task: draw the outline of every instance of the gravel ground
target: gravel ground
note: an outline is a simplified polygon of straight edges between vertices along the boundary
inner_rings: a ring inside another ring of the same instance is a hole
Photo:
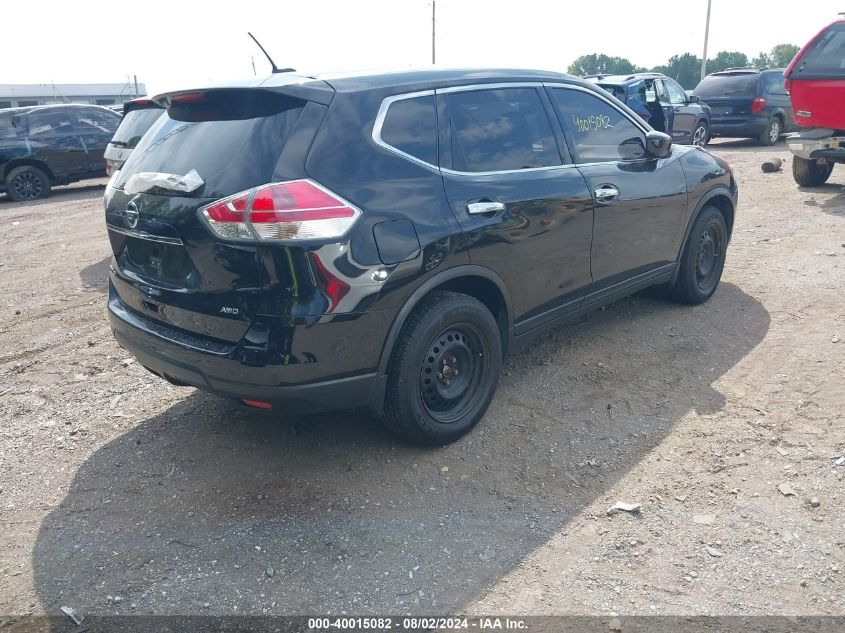
[[[423,451],[395,440],[364,412],[275,419],[234,410],[213,396],[169,385],[146,372],[113,342],[105,316],[108,243],[102,219],[102,180],[60,189],[48,200],[22,205],[0,198],[0,273],[4,287],[0,326],[0,614],[57,614],[64,604],[87,614],[517,613],[522,614],[786,614],[845,615],[845,467],[834,464],[845,452],[845,322],[842,294],[845,247],[845,167],[837,167],[828,186],[801,190],[793,183],[786,146],[762,149],[738,140],[710,146],[734,165],[740,186],[740,207],[723,281],[711,302],[694,308],[674,305],[644,292],[546,336],[508,361],[499,391],[483,423],[467,438],[447,448]],[[770,155],[785,158],[784,172],[763,175],[759,163]],[[607,512],[618,501],[642,505],[638,513]]]

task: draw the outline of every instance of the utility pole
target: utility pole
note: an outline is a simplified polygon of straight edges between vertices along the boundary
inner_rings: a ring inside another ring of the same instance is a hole
[[[704,79],[706,75],[707,55],[711,9],[712,0],[708,0],[704,42],[704,48],[702,60],[700,81]]]
[[[435,65],[436,61],[436,55],[435,51],[436,47],[436,29],[435,25],[436,7],[436,0],[432,0],[432,44],[431,42],[432,65]]]

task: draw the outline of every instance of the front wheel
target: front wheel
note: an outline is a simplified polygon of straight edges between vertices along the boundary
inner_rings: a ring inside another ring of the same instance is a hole
[[[716,207],[708,206],[703,209],[696,220],[684,246],[679,264],[678,276],[670,291],[673,298],[681,303],[700,304],[707,300],[715,291],[719,283],[724,266],[727,241],[727,228],[724,216]]]
[[[472,296],[448,292],[438,292],[425,299],[413,312],[404,325],[396,342],[388,371],[384,423],[397,434],[414,443],[435,446],[452,442],[469,432],[485,413],[496,390],[502,361],[501,337],[498,324],[488,309]]]
[[[709,129],[706,121],[700,121],[693,132],[692,141],[692,145],[701,147],[705,147],[709,141]]]
[[[808,186],[806,187],[820,186],[826,183],[832,172],[834,163],[829,161],[824,161],[820,164],[818,160],[811,160],[805,159],[795,156],[793,159],[792,169],[795,182],[800,186]]]

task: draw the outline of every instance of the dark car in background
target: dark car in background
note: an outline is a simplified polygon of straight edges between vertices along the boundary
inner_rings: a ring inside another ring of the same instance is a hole
[[[655,129],[670,134],[676,143],[705,146],[710,137],[710,111],[708,106],[699,102],[697,97],[688,95],[684,89],[673,79],[658,73],[638,73],[630,75],[608,76],[599,75],[588,78],[630,107]]]
[[[115,171],[119,170],[147,130],[157,121],[163,112],[163,108],[148,97],[144,97],[125,102],[122,107],[123,117],[117,130],[109,143],[104,155],[107,173],[110,177]]]
[[[645,287],[663,284],[675,299],[695,305],[707,301],[718,285],[734,220],[738,189],[729,165],[697,147],[678,147],[601,89],[572,76],[526,70],[429,71],[312,77],[283,72],[247,85],[172,92],[155,98],[167,111],[143,138],[105,192],[105,218],[113,255],[109,268],[108,314],[116,340],[145,367],[176,385],[191,385],[255,408],[284,413],[368,406],[402,437],[423,444],[445,444],[465,434],[482,418],[496,390],[503,356],[557,325]]]
[[[754,68],[738,68],[713,73],[704,78],[693,91],[694,95],[711,107],[711,134],[717,136],[756,139],[761,145],[772,145],[778,142],[782,134],[795,129],[790,101],[784,85],[783,69],[762,70]]]
[[[66,184],[80,180],[105,176],[104,152],[120,121],[120,115],[102,106],[63,104],[5,109],[0,112],[0,191],[4,190],[14,201],[26,201],[48,196],[52,186]]]

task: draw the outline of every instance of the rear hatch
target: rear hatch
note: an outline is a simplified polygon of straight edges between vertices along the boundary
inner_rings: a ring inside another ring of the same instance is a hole
[[[823,30],[798,53],[785,72],[787,90],[789,91],[796,123],[804,127],[819,127],[845,131],[845,56],[845,21],[838,21]]]
[[[125,103],[123,117],[117,130],[106,148],[105,157],[109,175],[122,165],[139,142],[144,134],[157,120],[163,112],[163,107],[149,99],[139,99]]]
[[[757,93],[757,86],[760,76],[758,72],[738,72],[734,73],[720,73],[707,76],[693,91],[693,95],[697,96],[711,108],[711,121],[715,123],[728,124],[740,124],[747,120],[753,113],[752,106]]]
[[[199,216],[199,209],[224,197],[271,181],[281,153],[308,101],[269,90],[229,88],[173,96],[165,113],[150,127],[106,191],[106,220],[114,257],[112,281],[118,296],[129,308],[174,327],[230,343],[240,340],[258,311],[262,283],[258,247],[253,243],[224,242],[215,237]]]

